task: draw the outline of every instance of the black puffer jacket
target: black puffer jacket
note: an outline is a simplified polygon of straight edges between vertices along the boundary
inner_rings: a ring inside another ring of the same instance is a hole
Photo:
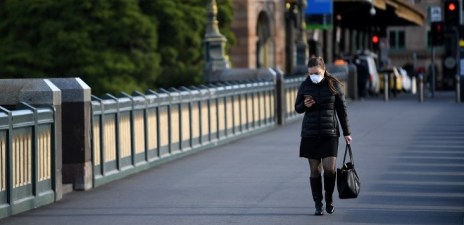
[[[340,136],[339,128],[337,120],[337,114],[343,131],[344,136],[350,135],[345,98],[340,86],[335,81],[337,91],[337,95],[333,95],[329,88],[327,80],[325,77],[318,85],[313,83],[309,77],[300,85],[295,103],[295,110],[299,113],[305,113],[302,125],[301,137],[319,137],[326,136],[324,137],[332,136],[336,137]],[[309,108],[304,105],[304,95],[312,95],[315,102],[315,104]]]

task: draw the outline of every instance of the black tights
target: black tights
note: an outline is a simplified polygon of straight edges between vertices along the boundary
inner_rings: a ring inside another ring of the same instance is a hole
[[[336,157],[326,157],[321,160],[313,159],[308,159],[310,168],[310,177],[314,178],[322,176],[321,175],[323,170],[324,172],[324,176],[329,176],[327,177],[335,176],[336,172]]]

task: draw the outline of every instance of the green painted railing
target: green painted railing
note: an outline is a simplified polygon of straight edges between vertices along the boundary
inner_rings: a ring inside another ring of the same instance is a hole
[[[39,107],[35,108],[26,104],[22,104],[13,110],[9,110],[0,106],[0,218],[15,214],[50,203],[55,201],[55,190],[53,190],[55,179],[55,153],[54,110],[50,107]]]
[[[306,76],[294,76],[290,77],[287,77],[284,81],[284,93],[285,101],[283,101],[283,106],[285,114],[284,114],[286,122],[287,121],[291,121],[296,119],[301,118],[302,115],[297,113],[296,112],[294,108],[295,99],[297,95],[298,89],[300,85],[304,80]]]
[[[130,95],[123,93],[117,97],[108,94],[100,98],[93,96],[92,103],[92,151],[94,171],[94,186],[98,186],[169,160],[203,149],[233,140],[248,134],[265,130],[276,126],[275,107],[275,84],[271,81],[245,83],[223,83],[215,85],[175,89],[152,91]]]
[[[72,125],[76,128],[90,130],[86,136],[77,135],[74,140],[68,135],[66,141],[74,143],[90,143],[91,169],[82,173],[87,161],[77,162],[73,168],[79,169],[74,175],[76,180],[85,180],[89,173],[92,187],[99,186],[174,159],[205,149],[232,141],[256,133],[271,129],[280,124],[300,118],[294,111],[294,100],[299,86],[304,78],[300,76],[271,81],[259,81],[218,83],[214,85],[163,89],[142,93],[136,92],[131,95],[122,93],[116,97],[108,94],[100,98],[92,96],[89,122],[90,128],[85,123]],[[60,124],[74,122],[73,118],[61,119],[61,107],[47,106],[32,106],[24,103],[14,106],[0,107],[0,218],[5,217],[60,200],[62,191],[61,178],[61,156],[69,152],[61,152],[62,135]],[[65,103],[67,113],[70,109],[85,112],[85,103]],[[75,155],[75,157],[86,159],[85,155]]]
[[[266,81],[224,82],[211,85],[164,89],[144,93],[136,92],[131,95],[124,93],[115,96],[108,94],[101,97],[91,96],[91,89],[78,78],[43,80],[4,80],[3,85],[9,87],[13,85],[17,92],[7,90],[3,93],[5,108],[0,107],[0,218],[15,214],[60,200],[65,189],[87,190],[186,155],[222,144],[256,133],[265,131],[287,122],[297,120],[303,115],[294,112],[294,101],[299,87],[305,76],[285,76],[277,70],[270,70]],[[349,76],[345,70],[330,71],[351,88],[356,76]],[[21,101],[32,101],[28,104]],[[75,131],[62,130],[64,128]]]

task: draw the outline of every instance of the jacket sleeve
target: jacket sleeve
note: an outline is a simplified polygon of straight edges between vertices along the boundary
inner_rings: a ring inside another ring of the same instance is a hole
[[[345,96],[341,88],[338,88],[337,92],[338,92],[335,96],[335,107],[339,121],[343,131],[343,136],[347,136],[351,134],[349,126],[349,124],[347,112],[347,107],[346,103]]]
[[[295,106],[294,107],[296,112],[302,114],[300,113],[304,113],[307,109],[307,108],[304,104],[304,96],[302,92],[302,90],[303,84],[301,84],[298,90],[297,95],[295,102]]]

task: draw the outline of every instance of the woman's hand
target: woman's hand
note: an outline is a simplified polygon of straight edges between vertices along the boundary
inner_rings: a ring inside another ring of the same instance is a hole
[[[305,106],[309,108],[310,107],[315,104],[315,103],[314,99],[310,98],[305,98],[304,102]]]
[[[352,139],[351,135],[347,135],[349,136],[344,136],[345,140],[347,144],[351,144],[352,140]]]

